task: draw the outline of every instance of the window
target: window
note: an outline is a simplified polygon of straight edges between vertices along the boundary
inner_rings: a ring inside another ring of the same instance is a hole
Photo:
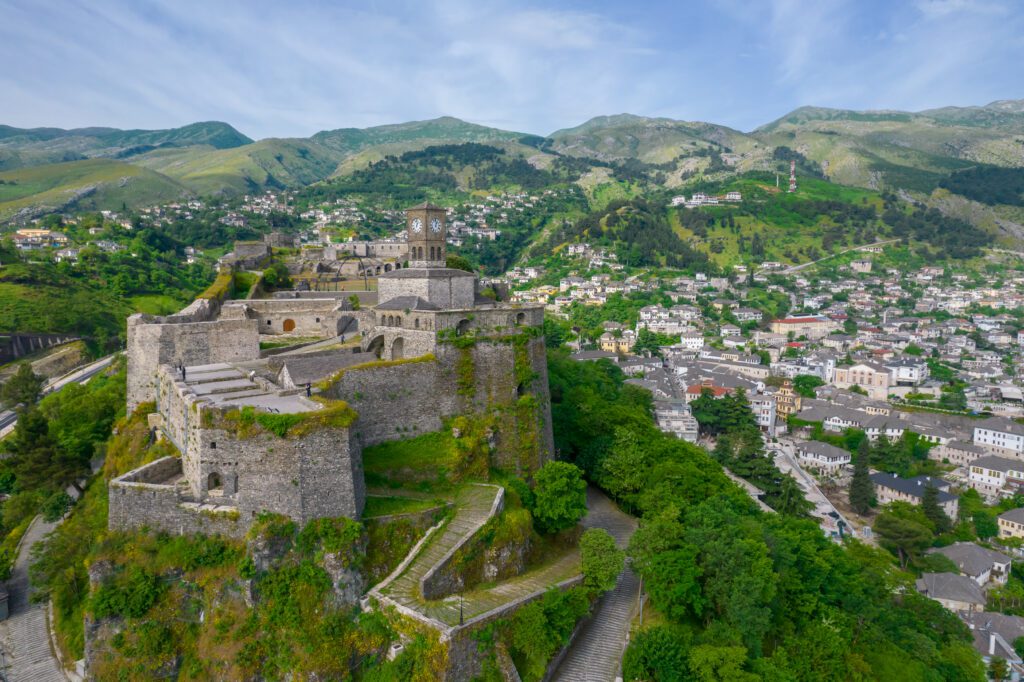
[[[210,444],[210,449],[216,449],[216,442],[211,441]]]

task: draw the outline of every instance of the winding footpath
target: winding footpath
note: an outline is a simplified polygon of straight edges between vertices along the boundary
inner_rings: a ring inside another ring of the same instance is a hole
[[[47,618],[47,603],[30,603],[31,589],[28,572],[32,547],[39,542],[57,525],[43,521],[42,516],[37,516],[32,522],[26,532],[7,587],[9,592],[9,619],[0,623],[0,641],[5,657],[7,682],[65,682],[66,678],[51,647]]]
[[[551,679],[560,682],[611,682],[620,676],[622,658],[628,639],[630,625],[637,609],[640,584],[638,576],[627,566],[619,576],[615,588],[602,596],[591,619],[580,630]],[[637,525],[636,519],[618,509],[610,499],[594,488],[588,488],[588,513],[582,524],[587,528],[603,528],[611,534],[620,548],[625,549]]]

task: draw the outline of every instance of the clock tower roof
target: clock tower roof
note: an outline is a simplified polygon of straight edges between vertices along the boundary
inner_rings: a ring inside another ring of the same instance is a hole
[[[420,203],[405,210],[437,210],[446,211],[446,209],[429,203],[430,202],[424,202]]]

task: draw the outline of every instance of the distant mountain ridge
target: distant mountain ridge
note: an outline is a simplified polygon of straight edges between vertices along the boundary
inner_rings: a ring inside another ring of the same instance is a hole
[[[560,156],[581,168],[595,169],[580,182],[605,183],[609,166],[617,166],[620,178],[629,174],[668,188],[683,186],[694,179],[718,179],[749,170],[776,170],[783,159],[798,158],[801,172],[814,173],[840,184],[871,188],[930,192],[955,171],[981,165],[1024,168],[1024,100],[999,100],[982,106],[944,107],[919,112],[850,110],[805,106],[747,133],[716,123],[622,114],[599,116],[544,137],[485,126],[451,117],[369,127],[323,130],[307,138],[252,140],[225,122],[209,121],[163,130],[124,130],[100,127],[74,129],[44,128],[24,129],[0,125],[0,172],[41,167],[53,167],[30,175],[50,197],[44,206],[50,206],[55,193],[71,194],[90,187],[97,197],[116,196],[132,206],[131,192],[101,192],[109,168],[104,168],[99,180],[85,178],[101,170],[88,165],[86,174],[64,165],[91,159],[114,159],[165,178],[166,191],[141,193],[138,203],[175,188],[197,195],[236,195],[271,188],[299,187],[337,176],[346,176],[379,160],[432,146],[472,142],[492,145],[544,169]],[[19,211],[32,206],[33,198],[25,184],[15,193]],[[0,217],[4,216],[4,193],[0,191]],[[147,186],[156,187],[158,177],[148,176]],[[18,173],[7,177],[16,183]]]

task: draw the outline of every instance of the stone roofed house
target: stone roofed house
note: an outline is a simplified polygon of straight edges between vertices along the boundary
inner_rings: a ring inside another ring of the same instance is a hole
[[[1011,494],[1020,490],[1024,487],[1024,462],[1017,459],[1010,459],[993,455],[987,455],[973,460],[968,466],[968,485],[987,497],[999,497]]]
[[[976,424],[973,433],[973,443],[992,454],[1021,458],[1024,458],[1024,425],[1003,417],[993,417]]]
[[[439,431],[454,416],[487,416],[491,437],[490,466],[527,477],[551,457],[553,451],[542,306],[500,303],[479,296],[475,274],[446,267],[445,210],[425,203],[406,212],[410,267],[380,273],[377,292],[344,292],[343,296],[314,292],[272,298],[226,301],[231,278],[224,272],[206,296],[177,314],[160,318],[137,314],[128,321],[128,408],[152,401],[156,405],[149,422],[182,453],[143,466],[110,482],[109,528],[149,527],[170,533],[217,532],[240,538],[261,511],[284,514],[302,524],[319,517],[361,516],[364,497],[362,448],[409,435]],[[261,357],[260,338],[313,336],[336,342],[356,338],[358,346],[324,350],[296,347],[271,357]],[[317,395],[307,398],[305,387],[315,383]],[[348,296],[357,295],[362,305],[355,311]],[[289,417],[278,421],[263,418],[275,414]]]
[[[987,599],[981,587],[971,578],[953,573],[924,573],[916,582],[917,590],[922,594],[937,601],[949,610],[956,612],[964,611],[970,613],[983,612]]]
[[[1001,585],[1006,583],[1010,572],[1012,561],[1010,557],[996,551],[985,548],[971,542],[956,542],[949,546],[931,549],[926,553],[933,554],[939,554],[951,560],[958,568],[961,574],[970,578],[983,587],[990,582]]]
[[[939,461],[947,461],[951,464],[959,466],[967,465],[971,462],[987,454],[986,450],[980,446],[954,439],[946,443],[932,448],[929,452],[929,458]]]
[[[1001,658],[1010,665],[1012,679],[1019,679],[1024,670],[1024,662],[1014,647],[1015,641],[1024,635],[1024,617],[1007,615],[996,612],[969,612],[958,614],[971,631],[975,648],[982,657],[984,663],[988,665],[993,658]]]
[[[801,461],[811,467],[828,472],[834,472],[851,463],[851,452],[830,444],[818,441],[807,441],[796,445],[796,452]]]
[[[869,397],[882,400],[888,397],[891,375],[887,367],[871,362],[858,362],[851,366],[836,366],[833,382],[839,388],[847,389],[857,386],[866,391]]]
[[[819,315],[787,318],[772,320],[770,328],[772,332],[786,335],[793,332],[794,337],[804,336],[813,340],[820,339],[839,329],[840,325],[827,317]]]
[[[1024,538],[1024,508],[1015,508],[998,515],[999,538]]]
[[[890,473],[877,472],[870,475],[875,486],[876,496],[879,504],[883,505],[896,501],[902,501],[917,505],[921,504],[926,487],[930,485],[935,487],[938,492],[938,504],[951,519],[956,519],[958,508],[958,496],[949,492],[950,483],[938,477],[922,476],[906,479]]]

